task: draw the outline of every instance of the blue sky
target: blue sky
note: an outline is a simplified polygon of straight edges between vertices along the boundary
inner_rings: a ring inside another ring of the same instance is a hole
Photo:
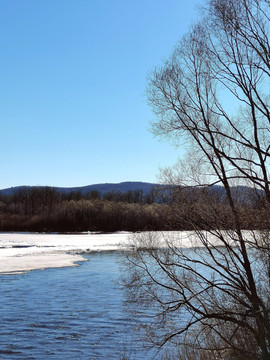
[[[170,54],[175,44],[188,29],[199,13],[198,6],[203,2],[198,0],[21,0],[0,0],[0,44],[1,48],[0,65],[0,117],[1,125],[0,160],[1,166],[0,189],[20,185],[76,186],[107,182],[138,181],[156,182],[160,167],[172,166],[182,151],[156,138],[149,132],[149,121],[154,118],[145,98],[146,77],[151,70]]]

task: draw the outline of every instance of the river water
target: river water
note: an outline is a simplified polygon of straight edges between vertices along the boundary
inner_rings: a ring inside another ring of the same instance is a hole
[[[49,359],[85,359],[89,360],[100,359],[147,359],[158,358],[155,354],[144,349],[143,344],[137,337],[136,327],[140,321],[145,321],[145,319],[139,319],[126,311],[124,304],[124,294],[120,287],[116,285],[120,275],[119,259],[121,255],[115,251],[85,255],[90,260],[82,263],[77,267],[55,269],[37,270],[18,275],[0,276],[1,305],[0,310],[0,359],[40,360]]]

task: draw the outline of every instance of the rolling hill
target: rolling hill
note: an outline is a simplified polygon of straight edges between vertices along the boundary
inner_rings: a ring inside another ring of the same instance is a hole
[[[129,182],[113,183],[106,183],[96,184],[79,187],[53,187],[56,191],[64,193],[76,192],[80,192],[85,195],[88,192],[95,191],[99,191],[103,195],[109,192],[125,192],[129,191],[142,190],[145,195],[150,192],[154,186],[157,186],[158,184],[143,182],[135,182],[127,181]],[[30,190],[34,188],[42,188],[46,186],[18,186],[16,187],[12,187],[0,190],[0,193],[5,196],[9,196],[21,190]]]

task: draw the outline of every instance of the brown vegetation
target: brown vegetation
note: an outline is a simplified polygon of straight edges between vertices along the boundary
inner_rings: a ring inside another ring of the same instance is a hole
[[[158,204],[153,202],[153,195],[142,196],[141,192],[113,193],[106,193],[101,200],[101,194],[95,191],[84,195],[77,193],[62,194],[51,188],[48,187],[44,188],[36,188],[20,191],[11,196],[1,196],[0,201],[0,231],[53,231],[66,232],[89,231],[99,231],[110,232],[122,230],[130,231],[149,230],[157,230],[165,228],[166,217],[168,205],[164,204]]]
[[[10,196],[0,196],[0,231],[74,232],[85,231],[97,231],[110,232],[123,230],[128,231],[157,230],[193,230],[199,227],[207,230],[218,226],[225,229],[231,228],[233,219],[230,215],[229,206],[223,193],[217,190],[201,189],[188,189],[176,187],[163,188],[150,194],[144,195],[140,191],[136,192],[129,191],[125,193],[116,192],[106,193],[103,197],[97,190],[84,195],[78,192],[70,193],[60,193],[49,187],[43,188],[35,188],[19,191]],[[244,229],[266,229],[269,225],[269,210],[266,203],[256,193],[252,196],[251,189],[243,200],[244,189],[241,189],[241,199],[238,203],[238,210],[241,215],[241,222]],[[218,210],[219,220],[215,215]]]

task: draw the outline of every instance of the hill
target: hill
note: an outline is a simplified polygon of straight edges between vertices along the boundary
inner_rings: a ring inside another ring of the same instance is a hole
[[[96,184],[79,187],[51,187],[59,192],[63,193],[80,192],[84,195],[85,194],[92,191],[99,191],[101,195],[111,192],[119,192],[123,193],[129,191],[134,191],[139,190],[146,194],[150,193],[154,186],[157,186],[158,184],[143,182],[133,182],[127,181],[129,182],[113,183],[106,183]],[[13,187],[0,190],[1,195],[8,196],[12,195],[17,192],[23,190],[30,190],[36,188],[45,188],[45,186],[16,186],[18,187]]]

